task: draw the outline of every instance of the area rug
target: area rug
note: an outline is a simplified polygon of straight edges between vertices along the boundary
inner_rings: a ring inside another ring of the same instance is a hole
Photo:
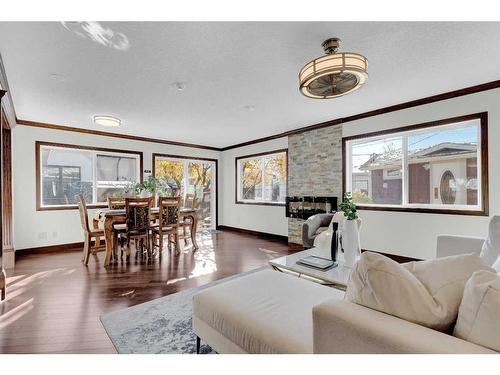
[[[100,315],[100,320],[118,352],[122,353],[153,354],[159,353],[182,354],[196,353],[196,337],[192,330],[191,318],[192,314],[192,296],[200,291],[218,284],[269,268],[265,266],[251,271],[235,275],[209,283],[205,285],[183,291],[124,309]],[[214,353],[207,344],[202,344],[200,353]]]

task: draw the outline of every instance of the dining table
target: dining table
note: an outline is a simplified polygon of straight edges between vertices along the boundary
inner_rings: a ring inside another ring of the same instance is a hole
[[[105,255],[104,266],[107,267],[111,262],[112,256],[115,248],[113,230],[114,225],[126,223],[126,213],[125,209],[103,209],[96,211],[96,212],[93,218],[93,227],[98,230],[100,223],[103,223],[105,244]],[[198,249],[198,245],[196,241],[196,231],[198,220],[197,209],[186,207],[182,207],[179,210],[179,220],[189,219],[190,225],[190,235],[194,250]],[[151,220],[157,220],[159,217],[159,207],[153,207],[150,211]]]

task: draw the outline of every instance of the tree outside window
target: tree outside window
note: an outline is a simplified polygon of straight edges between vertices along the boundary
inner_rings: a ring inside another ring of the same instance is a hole
[[[286,196],[287,170],[287,157],[286,152],[282,152],[274,153],[241,159],[238,160],[238,202],[247,203],[269,202],[270,203],[284,203]]]

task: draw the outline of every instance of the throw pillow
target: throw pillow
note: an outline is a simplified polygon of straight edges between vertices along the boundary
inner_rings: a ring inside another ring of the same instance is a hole
[[[486,271],[477,271],[470,279],[465,286],[463,298],[460,307],[457,322],[453,334],[455,336],[463,339],[495,350],[500,352],[500,321],[499,317],[500,307],[500,276],[494,273]]]
[[[494,268],[497,273],[500,273],[500,255],[495,262],[492,267]]]
[[[346,298],[355,303],[434,329],[442,331],[448,331],[456,320],[465,284],[472,274],[478,270],[493,270],[476,255],[464,255],[441,258],[427,261],[412,262],[402,265],[380,254],[365,251],[353,268],[346,292]]]
[[[497,259],[500,255],[500,216],[493,216],[490,221],[488,229],[488,235],[482,247],[481,251],[480,256],[488,265],[492,265]]]

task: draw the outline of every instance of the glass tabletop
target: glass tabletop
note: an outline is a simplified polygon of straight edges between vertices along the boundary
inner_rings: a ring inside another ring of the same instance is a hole
[[[272,267],[281,271],[286,271],[297,274],[297,276],[301,277],[305,276],[323,284],[333,285],[341,287],[346,287],[349,279],[351,268],[345,266],[342,258],[340,259],[336,267],[326,270],[322,270],[298,264],[297,261],[304,257],[312,255],[321,257],[331,259],[330,252],[321,250],[316,248],[312,248],[286,256],[273,259],[268,262]]]

